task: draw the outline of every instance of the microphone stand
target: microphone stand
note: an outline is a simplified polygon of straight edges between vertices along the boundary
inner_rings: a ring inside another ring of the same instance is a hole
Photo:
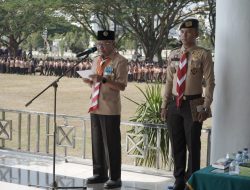
[[[44,188],[49,188],[53,190],[60,189],[87,189],[87,187],[86,186],[78,187],[59,187],[55,178],[55,171],[56,153],[56,132],[57,134],[56,125],[57,127],[56,118],[56,107],[57,93],[57,89],[59,80],[74,68],[81,63],[81,61],[86,59],[87,58],[89,54],[86,54],[82,59],[71,67],[69,68],[43,90],[39,93],[32,99],[27,103],[24,105],[27,107],[37,98],[42,94],[48,89],[53,86],[54,90],[54,124],[53,141],[53,179],[52,186],[46,187]],[[30,185],[29,183],[29,186],[34,186],[41,187],[43,186],[34,185]]]

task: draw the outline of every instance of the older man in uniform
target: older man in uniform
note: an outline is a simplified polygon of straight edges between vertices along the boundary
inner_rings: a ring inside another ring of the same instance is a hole
[[[166,120],[168,126],[171,143],[174,162],[174,173],[175,181],[174,190],[184,190],[186,181],[193,172],[200,169],[200,155],[201,143],[200,138],[203,121],[209,118],[210,108],[213,98],[213,93],[215,85],[214,80],[214,68],[211,53],[207,50],[196,45],[196,39],[198,36],[199,23],[197,19],[190,18],[181,23],[179,28],[180,32],[180,39],[182,43],[182,47],[171,52],[168,59],[167,76],[163,101],[161,108],[161,117]],[[186,169],[186,159],[187,149],[189,150],[187,172]],[[204,94],[203,93],[202,83],[203,77],[206,83]]]
[[[121,187],[121,145],[120,122],[121,107],[120,92],[124,90],[127,85],[128,65],[128,61],[115,50],[115,35],[114,31],[105,30],[103,31],[98,31],[97,40],[97,47],[100,54],[93,62],[92,70],[94,74],[90,76],[92,80],[86,79],[83,80],[93,88],[91,106],[89,110],[91,117],[92,148],[93,168],[93,177],[87,178],[87,184],[100,183],[105,183],[103,188],[109,189]],[[109,176],[107,175],[109,170]]]

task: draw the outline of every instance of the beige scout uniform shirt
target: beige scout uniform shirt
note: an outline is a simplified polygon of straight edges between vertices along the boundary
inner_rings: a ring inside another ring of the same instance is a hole
[[[101,84],[98,105],[99,103],[99,108],[96,110],[91,112],[91,113],[103,115],[120,115],[121,113],[121,107],[120,92],[121,91],[112,89],[106,85],[105,84]],[[113,68],[112,75],[107,77],[107,76],[104,77],[109,78],[109,80],[113,80],[113,81],[122,83],[126,86],[127,86],[128,66],[128,60],[122,56],[117,52],[116,52],[109,56],[111,60],[110,64],[107,66],[111,66]],[[99,58],[98,56],[94,61],[93,63],[92,70],[96,74],[97,62]]]
[[[213,98],[213,93],[215,85],[214,80],[214,65],[212,59],[211,52],[201,47],[195,46],[187,50],[188,54],[188,62],[187,77],[186,79],[184,95],[195,95],[204,93],[203,92],[202,84],[203,76],[206,84],[204,97],[205,97],[204,107],[209,108],[212,102]],[[172,95],[177,95],[176,89],[177,81],[177,71],[180,58],[184,51],[183,47],[177,50],[173,50],[169,56],[168,61],[167,73],[167,77],[165,89],[165,93],[163,98],[163,102],[161,108],[166,108],[169,101]]]

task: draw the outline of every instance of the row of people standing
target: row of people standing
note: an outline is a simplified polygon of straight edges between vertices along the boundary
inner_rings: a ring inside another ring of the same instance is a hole
[[[15,58],[0,58],[0,73],[21,74],[25,75],[26,74],[32,74],[39,73],[39,75],[52,76],[59,76],[64,73],[75,64],[78,63],[74,60],[63,60],[45,59],[47,60],[31,58],[33,59],[17,58],[19,57]],[[79,75],[75,71],[89,69],[91,68],[91,62],[92,61],[88,60],[83,62],[81,62],[75,67],[66,74],[67,77],[79,77]]]
[[[160,66],[157,64],[152,63],[152,64],[141,62],[133,62],[133,61],[129,63],[128,80],[129,82],[133,81],[138,82],[165,82],[166,80],[166,75],[167,67],[166,65],[162,66]]]
[[[4,58],[0,58],[0,73],[9,73],[24,74],[35,73],[35,70],[36,64],[34,59],[28,60],[24,58],[18,58],[20,57],[13,58],[7,57],[9,58],[2,57]]]
[[[76,60],[68,60],[70,59],[65,60],[61,59],[62,60],[51,60],[53,59],[44,60],[40,59],[38,65],[38,70],[40,73],[40,75],[53,76],[59,76],[66,72],[69,69],[75,65],[76,65],[75,67],[66,73],[66,76],[71,78],[72,77],[76,78],[80,76],[77,73],[77,71],[82,70],[86,70],[91,69],[91,67],[92,61],[89,59],[85,61],[81,61],[78,65]]]
[[[0,58],[0,73],[23,74],[32,74],[39,73],[39,75],[50,76],[59,76],[66,72],[70,68],[74,66],[77,62],[76,60],[72,60],[68,59],[67,60],[59,59],[55,60],[50,58],[45,60],[32,58],[33,59],[17,58]],[[137,61],[139,62],[129,61],[128,82],[148,82],[146,83],[154,82],[159,82],[161,83],[166,81],[166,75],[167,67],[166,65],[160,66],[156,63],[147,63],[143,61]],[[78,65],[68,72],[67,72],[66,76],[71,78],[72,77],[77,78],[79,76],[76,71],[81,70],[86,70],[91,69],[92,65],[92,60],[88,58],[88,60],[80,62]]]

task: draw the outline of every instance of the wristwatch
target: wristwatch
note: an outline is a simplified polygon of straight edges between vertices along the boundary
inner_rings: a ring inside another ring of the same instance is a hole
[[[103,84],[107,82],[107,80],[104,76],[102,79],[102,82]]]

